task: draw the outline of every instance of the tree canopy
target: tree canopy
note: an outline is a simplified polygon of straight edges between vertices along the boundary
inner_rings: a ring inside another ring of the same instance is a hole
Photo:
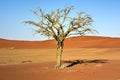
[[[26,24],[30,24],[38,27],[38,29],[34,32],[39,33],[43,35],[49,37],[53,37],[51,38],[55,39],[57,47],[57,56],[56,54],[57,61],[57,65],[55,67],[56,69],[60,69],[61,65],[61,58],[63,50],[64,43],[64,39],[69,36],[74,35],[85,35],[87,33],[94,33],[95,31],[95,30],[91,28],[93,20],[92,19],[90,15],[86,14],[83,12],[79,12],[76,17],[72,16],[69,15],[71,11],[72,9],[73,11],[73,6],[68,7],[63,9],[58,9],[55,11],[49,12],[51,13],[46,13],[41,9],[40,8],[37,10],[32,12],[37,16],[37,17],[39,20],[38,22],[30,21],[25,21]]]
[[[87,33],[93,33],[97,30],[91,29],[91,28],[93,20],[92,19],[90,15],[86,14],[83,12],[81,12],[77,13],[77,17],[75,17],[69,16],[69,15],[71,11],[72,9],[73,11],[73,6],[69,6],[71,7],[68,7],[64,9],[58,9],[55,11],[49,12],[51,13],[46,13],[41,9],[40,8],[34,11],[33,12],[39,20],[38,22],[30,21],[25,21],[26,24],[30,24],[38,27],[40,28],[34,32],[39,33],[40,33],[40,34],[45,36],[54,38],[57,42],[59,38],[60,42],[61,41],[67,37],[73,35],[82,35],[82,36],[86,34]]]

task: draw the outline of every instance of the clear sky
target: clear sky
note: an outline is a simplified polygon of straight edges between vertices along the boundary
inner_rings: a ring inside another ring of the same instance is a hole
[[[12,39],[17,40],[43,40],[48,38],[41,36],[38,35],[34,36],[33,35],[33,31],[34,27],[27,25],[25,25],[21,22],[28,20],[33,20],[37,21],[37,20],[36,16],[32,13],[32,10],[34,10],[38,7],[42,8],[44,11],[49,12],[57,9],[58,8],[63,8],[66,6],[74,6],[74,12],[78,12],[82,11],[87,13],[91,15],[94,21],[93,27],[100,33],[95,35],[99,36],[103,36],[116,37],[120,37],[120,0],[0,0],[0,38]]]

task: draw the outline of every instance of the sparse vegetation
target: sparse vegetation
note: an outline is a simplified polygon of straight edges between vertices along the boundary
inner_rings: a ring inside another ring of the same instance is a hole
[[[63,9],[57,9],[55,12],[53,11],[49,13],[45,13],[42,9],[38,9],[38,10],[32,12],[37,16],[37,17],[39,20],[38,22],[30,21],[25,21],[24,23],[33,25],[38,27],[38,30],[35,30],[35,33],[39,33],[43,35],[48,37],[52,37],[56,42],[57,49],[56,60],[57,58],[57,63],[55,67],[56,69],[60,69],[61,67],[61,62],[63,49],[64,43],[65,38],[70,36],[73,35],[82,35],[82,36],[88,33],[94,33],[95,31],[95,30],[91,28],[92,23],[93,21],[90,15],[86,14],[83,12],[81,12],[77,13],[77,17],[73,17],[69,15],[71,11],[72,9],[73,11],[73,6],[69,6],[71,7],[67,7]]]

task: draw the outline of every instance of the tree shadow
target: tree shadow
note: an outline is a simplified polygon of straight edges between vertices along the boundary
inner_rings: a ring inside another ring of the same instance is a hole
[[[109,60],[101,59],[95,59],[93,60],[73,60],[63,61],[61,62],[69,64],[65,67],[71,67],[76,65],[81,64],[94,63],[98,64],[99,63],[103,63],[101,64],[109,62],[107,61]]]

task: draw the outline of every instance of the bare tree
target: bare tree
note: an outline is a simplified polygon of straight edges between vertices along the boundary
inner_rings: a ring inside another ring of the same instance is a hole
[[[92,29],[91,30],[92,23],[93,21],[90,15],[88,15],[83,12],[77,13],[77,16],[76,17],[72,17],[69,15],[71,10],[73,10],[73,6],[69,6],[71,7],[67,7],[63,9],[57,9],[54,13],[53,11],[49,13],[46,13],[41,9],[40,8],[32,12],[37,16],[37,17],[39,20],[38,22],[30,21],[25,21],[26,24],[30,24],[38,27],[38,30],[35,30],[36,33],[39,33],[43,35],[48,37],[52,37],[56,42],[57,50],[57,56],[56,54],[57,63],[55,67],[56,69],[60,69],[61,67],[61,61],[63,49],[64,43],[65,38],[72,35],[84,35],[90,33],[92,33],[96,30]]]

